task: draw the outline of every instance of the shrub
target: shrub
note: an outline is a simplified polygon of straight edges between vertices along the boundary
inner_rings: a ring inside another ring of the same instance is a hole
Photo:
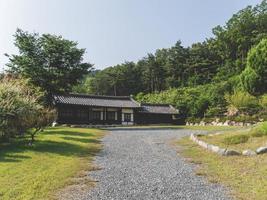
[[[215,117],[222,116],[225,110],[223,108],[216,106],[218,107],[210,107],[206,110],[205,115],[205,117]]]
[[[251,114],[256,112],[259,108],[259,104],[257,98],[251,95],[247,92],[241,91],[236,91],[232,94],[227,94],[226,93],[225,98],[228,104],[228,108],[234,108],[238,110],[240,112],[244,114]]]
[[[230,145],[237,144],[246,143],[248,141],[249,137],[249,135],[241,134],[240,135],[236,135],[227,137],[225,137],[223,141],[226,145]]]
[[[264,95],[260,97],[260,99],[259,103],[261,107],[265,110],[267,110],[267,94],[264,94]]]
[[[267,136],[267,122],[266,122],[259,124],[259,125],[252,129],[249,133],[252,137],[258,137]]]
[[[42,124],[42,127],[47,125],[51,121],[51,117],[47,117],[45,110],[46,110],[40,102],[44,94],[37,88],[30,85],[27,80],[19,79],[5,78],[1,80],[0,87],[0,136],[1,136],[7,139],[14,136],[18,135],[25,135],[26,131],[32,128],[35,128],[41,124]]]
[[[201,119],[199,118],[192,117],[188,117],[186,120],[186,122],[193,123],[200,123],[201,121]]]
[[[252,123],[257,122],[258,120],[257,116],[241,115],[237,116],[226,117],[228,118],[226,119],[236,122]]]
[[[208,118],[206,117],[201,120],[207,123],[210,123],[216,120],[215,118]]]
[[[255,71],[255,70],[250,67],[246,67],[246,69],[241,73],[239,77],[240,79],[240,83],[239,87],[243,90],[251,93],[255,93],[256,91],[256,85],[258,85],[259,79],[260,78],[258,74]]]
[[[50,124],[55,120],[56,114],[55,110],[46,108],[41,108],[37,110],[34,112],[28,123],[29,123],[29,126],[33,127],[26,132],[31,136],[31,140],[30,144],[32,144],[34,142],[35,136],[38,132],[42,131],[44,128]]]

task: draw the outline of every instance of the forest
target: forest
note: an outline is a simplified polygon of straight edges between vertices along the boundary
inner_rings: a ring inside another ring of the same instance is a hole
[[[220,116],[224,116],[226,112],[230,115],[238,115],[239,118],[261,118],[265,116],[267,97],[265,93],[267,92],[267,1],[263,0],[259,5],[246,7],[235,14],[223,25],[219,25],[213,28],[213,37],[208,38],[204,41],[194,43],[189,47],[184,47],[179,39],[174,46],[168,48],[158,49],[154,53],[150,53],[136,62],[127,62],[106,68],[103,70],[96,70],[85,76],[80,83],[72,88],[72,92],[105,95],[133,95],[139,102],[166,103],[170,103],[177,107],[185,117],[192,118],[206,118]]]

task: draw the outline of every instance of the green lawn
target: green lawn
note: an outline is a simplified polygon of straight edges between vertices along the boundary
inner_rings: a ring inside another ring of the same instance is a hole
[[[71,178],[77,176],[84,170],[88,170],[92,167],[91,163],[93,156],[102,148],[99,139],[104,135],[103,131],[95,129],[72,128],[64,127],[57,127],[53,128],[49,128],[37,136],[36,140],[33,146],[27,146],[25,140],[17,141],[10,144],[0,144],[0,200],[27,200],[50,199],[54,198],[54,194],[61,188],[71,183]]]
[[[209,135],[201,136],[201,140],[205,141],[205,142],[219,146],[223,148],[227,148],[236,150],[241,151],[246,149],[250,149],[255,151],[258,147],[263,146],[267,146],[267,122],[265,122],[260,124],[255,127],[247,129],[229,130],[227,130],[222,134],[214,136],[213,134]],[[227,142],[227,138],[228,139],[235,140],[231,143]],[[261,129],[265,132],[259,132],[258,128],[259,129]],[[246,140],[242,142],[241,139],[243,138],[247,139]]]
[[[212,131],[216,131],[233,130],[240,129],[240,127],[232,126],[195,126],[177,125],[167,125],[163,124],[161,125],[139,125],[129,126],[126,128],[131,128],[150,129],[184,129],[197,130]],[[120,128],[124,128],[126,127],[121,126],[123,127],[117,127]]]
[[[227,157],[218,155],[200,147],[194,143],[187,137],[177,142],[180,148],[180,154],[189,159],[186,160],[199,165],[195,174],[206,176],[211,182],[221,183],[229,187],[232,193],[236,199],[245,200],[267,200],[267,154],[259,155],[253,157],[237,156],[233,156]],[[267,139],[266,135],[261,137],[251,137],[246,143],[229,145],[229,148],[242,150],[240,149],[251,148],[255,150],[256,146],[267,143]],[[206,136],[202,136],[201,139],[225,147],[222,141],[226,137],[241,134],[248,134],[251,132],[241,131],[228,131],[224,134],[210,137]]]
[[[219,131],[233,130],[237,130],[241,128],[240,127],[232,126],[179,126],[180,128],[194,130],[200,130],[212,132]]]

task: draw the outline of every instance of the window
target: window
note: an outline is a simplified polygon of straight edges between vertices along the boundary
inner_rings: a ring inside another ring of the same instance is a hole
[[[131,113],[124,113],[124,121],[127,122],[131,122]]]
[[[99,111],[94,111],[93,110],[92,115],[93,120],[101,120],[101,112]]]
[[[111,111],[107,112],[107,120],[115,120],[115,112],[114,111]]]

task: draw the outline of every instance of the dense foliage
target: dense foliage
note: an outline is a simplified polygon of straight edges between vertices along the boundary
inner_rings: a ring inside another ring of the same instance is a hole
[[[247,63],[246,69],[242,72],[241,77],[241,82],[243,89],[255,94],[267,92],[267,38],[262,40],[259,44],[250,50],[248,54]]]
[[[31,34],[18,29],[14,36],[15,38],[15,45],[19,50],[19,54],[10,56],[8,54],[10,62],[8,63],[9,72],[17,74],[25,78],[29,79],[30,82],[39,87],[45,92],[48,102],[51,102],[51,96],[56,93],[69,92],[74,85],[85,75],[92,66],[90,63],[83,63],[83,56],[86,50],[77,48],[77,43],[64,39],[60,36],[56,36],[48,34],[39,35],[35,33]]]
[[[55,117],[55,113],[52,109],[45,108],[41,102],[43,94],[39,89],[29,84],[29,82],[25,80],[21,79],[3,78],[0,83],[0,137],[7,139],[20,135],[30,134],[33,142],[35,134],[43,128],[52,123]]]

